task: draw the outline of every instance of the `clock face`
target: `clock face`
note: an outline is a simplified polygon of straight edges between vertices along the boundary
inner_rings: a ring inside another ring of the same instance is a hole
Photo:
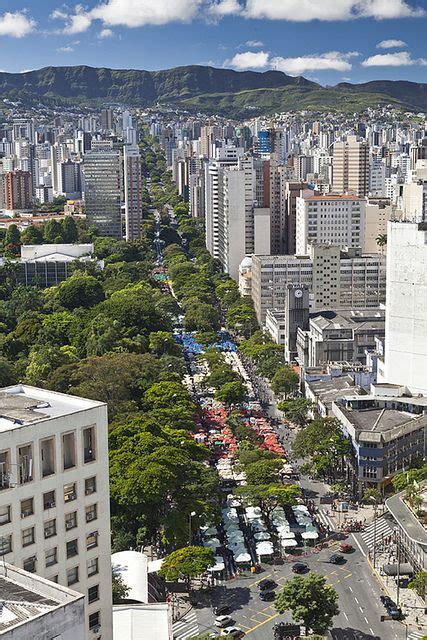
[[[297,298],[301,298],[303,295],[303,291],[300,289],[296,289],[294,293],[295,293],[295,297]]]

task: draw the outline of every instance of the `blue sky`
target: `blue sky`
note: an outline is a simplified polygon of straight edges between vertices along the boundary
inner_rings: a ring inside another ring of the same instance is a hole
[[[81,4],[70,3],[64,4],[57,0],[0,0],[0,69],[15,72],[51,65],[75,65],[82,64],[120,68],[159,69],[188,64],[209,64],[219,67],[262,70],[276,68],[292,75],[303,75],[324,84],[334,84],[344,80],[359,82],[375,79],[406,79],[427,83],[427,0],[88,0]]]

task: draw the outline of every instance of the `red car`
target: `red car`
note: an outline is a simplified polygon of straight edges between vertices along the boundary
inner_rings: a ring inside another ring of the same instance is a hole
[[[354,547],[350,544],[345,543],[341,543],[339,546],[339,551],[342,553],[350,553],[354,551]]]

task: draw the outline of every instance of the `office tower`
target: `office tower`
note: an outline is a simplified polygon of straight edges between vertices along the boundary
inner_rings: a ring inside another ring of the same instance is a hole
[[[364,141],[358,141],[356,136],[347,136],[347,141],[335,142],[333,150],[333,192],[340,194],[351,193],[361,197],[367,195],[369,190],[369,145]]]
[[[32,180],[31,173],[27,171],[17,170],[8,172],[4,176],[4,199],[5,209],[12,211],[29,210],[32,208]]]
[[[85,194],[86,216],[89,224],[94,224],[99,230],[101,235],[122,238],[121,215],[121,186],[120,153],[114,149],[111,141],[93,141],[91,150],[86,153],[84,159]]]
[[[343,249],[347,247],[363,247],[364,241],[365,216],[366,210],[366,199],[348,195],[337,196],[333,195],[316,195],[314,191],[304,190],[296,200],[296,253],[300,255],[307,254],[310,243],[329,243],[337,245]]]
[[[369,186],[369,192],[371,196],[377,197],[381,197],[385,196],[385,188],[386,168],[385,164],[381,158],[373,158],[370,165]]]
[[[15,142],[19,140],[26,140],[31,143],[35,143],[35,134],[34,123],[32,120],[22,119],[17,119],[13,121],[12,132],[12,140]]]
[[[84,594],[86,602],[86,636],[88,640],[112,640],[112,621],[108,466],[107,411],[104,403],[22,385],[17,385],[0,390],[0,409],[2,417],[2,430],[0,436],[0,488],[1,551],[3,560]]]
[[[114,114],[112,109],[110,108],[105,108],[101,110],[101,127],[102,131],[109,132],[113,131],[114,125],[114,119],[113,121]]]
[[[302,190],[306,189],[308,185],[303,182],[294,182],[286,181],[284,188],[284,218],[281,224],[283,231],[281,247],[279,253],[290,254],[294,254],[296,251],[296,201]]]
[[[142,185],[141,162],[139,149],[137,145],[124,145],[124,182],[125,204],[125,218],[126,240],[135,240],[141,238],[142,228]]]
[[[427,232],[425,223],[389,222],[387,234],[387,284],[386,329],[383,377],[384,382],[403,386],[413,393],[427,394]]]
[[[81,164],[69,160],[59,164],[58,179],[58,192],[63,195],[68,199],[80,199],[82,195]]]

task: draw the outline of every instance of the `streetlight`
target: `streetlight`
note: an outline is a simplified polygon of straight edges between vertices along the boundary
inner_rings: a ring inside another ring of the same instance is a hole
[[[195,510],[189,513],[189,544],[191,547],[192,537],[192,516],[193,518],[196,514]]]

